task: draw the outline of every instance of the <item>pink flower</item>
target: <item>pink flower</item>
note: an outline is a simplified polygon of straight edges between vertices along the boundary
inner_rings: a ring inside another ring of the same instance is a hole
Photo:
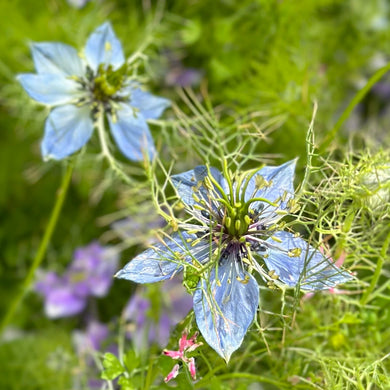
[[[179,341],[179,351],[163,350],[164,355],[168,356],[176,360],[180,359],[186,364],[192,378],[194,381],[196,378],[196,372],[195,361],[194,357],[187,357],[186,355],[194,350],[204,343],[196,343],[196,337],[198,336],[198,332],[195,332],[191,338],[187,338],[188,335],[186,331],[184,331]],[[166,383],[177,376],[180,368],[179,364],[176,364],[171,371],[164,380]]]
[[[168,374],[164,380],[165,382],[166,383],[172,379],[176,378],[179,372],[179,368],[180,368],[179,364],[175,364],[173,368],[169,374]]]

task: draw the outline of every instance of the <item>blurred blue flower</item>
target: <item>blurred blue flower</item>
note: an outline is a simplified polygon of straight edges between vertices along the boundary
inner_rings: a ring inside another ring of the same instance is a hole
[[[107,294],[112,283],[112,275],[117,268],[118,260],[118,255],[110,248],[101,246],[97,243],[93,243],[85,247],[77,249],[74,254],[74,259],[64,274],[60,276],[54,272],[49,272],[37,282],[35,288],[45,299],[45,313],[50,318],[56,318],[72,316],[78,314],[84,310],[89,296],[103,297]]]
[[[297,235],[283,230],[278,221],[295,206],[293,181],[296,161],[291,161],[276,167],[267,166],[232,178],[227,174],[223,176],[217,169],[201,166],[189,171],[172,177],[172,181],[192,220],[179,226],[182,230],[139,255],[115,275],[139,283],[149,283],[169,279],[184,268],[185,281],[194,287],[193,302],[197,325],[208,344],[228,362],[231,355],[242,343],[245,333],[255,317],[259,300],[259,286],[251,271],[257,270],[270,284],[281,283],[307,290],[327,289],[351,279],[350,274],[337,268],[328,258]],[[268,273],[259,265],[259,260],[265,263]]]
[[[111,234],[113,237],[121,239],[127,246],[136,245],[141,243],[152,244],[153,242],[153,232],[158,229],[163,227],[165,224],[165,220],[155,212],[155,210],[148,207],[145,208],[139,207],[136,213],[132,214],[131,218],[126,218],[115,221],[111,223]]]
[[[62,43],[48,42],[36,43],[32,45],[32,54],[37,74],[20,74],[17,78],[29,95],[35,100],[53,108],[46,121],[44,137],[40,148],[44,159],[62,159],[79,150],[90,139],[99,113],[104,113],[107,117],[113,138],[123,154],[131,160],[143,160],[143,150],[152,158],[155,152],[154,146],[147,122],[148,119],[157,119],[170,104],[167,99],[156,97],[140,89],[140,85],[131,78],[130,64],[125,62],[121,44],[113,31],[110,23],[106,22],[96,29],[88,39],[83,53],[79,54],[73,47]]]
[[[149,297],[147,297],[144,290],[138,290],[131,298],[125,308],[123,314],[123,318],[128,321],[127,334],[132,340],[137,350],[146,350],[152,343],[156,343],[161,347],[165,347],[169,340],[170,333],[174,326],[182,320],[192,308],[192,299],[191,295],[187,294],[178,278],[173,278],[163,285],[159,293],[159,298],[161,305],[159,305],[160,312],[156,319],[156,312],[152,311],[152,303]]]

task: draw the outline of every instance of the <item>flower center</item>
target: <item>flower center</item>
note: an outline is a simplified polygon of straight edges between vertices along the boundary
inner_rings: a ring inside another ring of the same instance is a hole
[[[93,100],[99,102],[106,103],[112,100],[118,101],[123,100],[123,97],[118,96],[117,94],[124,86],[126,78],[127,72],[127,64],[122,65],[118,70],[114,70],[110,64],[106,69],[103,64],[100,64],[97,73],[92,80],[92,86],[91,91],[93,96]]]
[[[244,235],[248,230],[249,227],[253,221],[251,217],[248,214],[248,205],[245,203],[237,202],[230,208],[232,209],[227,209],[226,216],[224,223],[224,227],[229,235],[238,239]]]
[[[75,81],[79,83],[82,91],[87,93],[77,101],[77,106],[90,105],[91,107],[92,118],[96,115],[100,108],[103,107],[104,112],[115,116],[115,102],[124,102],[129,100],[130,96],[122,93],[128,82],[128,66],[125,64],[115,71],[110,64],[107,68],[104,64],[100,64],[96,73],[89,67],[87,67],[85,78],[76,77],[72,77]]]

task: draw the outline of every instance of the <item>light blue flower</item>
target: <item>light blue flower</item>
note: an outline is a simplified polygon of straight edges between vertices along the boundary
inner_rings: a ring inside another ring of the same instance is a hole
[[[114,140],[123,154],[131,160],[138,161],[143,159],[143,152],[147,153],[151,159],[155,152],[154,145],[147,122],[148,119],[157,119],[170,104],[167,99],[156,97],[141,89],[139,83],[131,80],[130,67],[125,61],[121,44],[115,35],[110,24],[106,22],[95,30],[88,39],[84,51],[80,54],[71,46],[61,43],[41,42],[32,45],[32,54],[37,74],[20,74],[17,78],[29,95],[35,100],[52,108],[45,124],[45,130],[41,148],[44,159],[62,159],[74,153],[84,146],[91,136],[99,113],[106,115]]]
[[[195,315],[198,327],[208,344],[227,361],[235,350],[240,347],[244,337],[256,314],[259,301],[259,286],[251,270],[255,270],[271,284],[298,286],[304,290],[327,289],[351,279],[351,275],[335,266],[332,261],[297,235],[281,229],[279,221],[294,205],[294,183],[295,159],[277,167],[264,167],[258,170],[236,176],[234,181],[214,168],[200,166],[192,170],[172,177],[172,181],[183,203],[192,217],[190,221],[182,224],[178,233],[140,254],[115,275],[139,283],[149,283],[168,279],[184,269],[185,279],[194,285],[193,301]],[[263,269],[262,262],[267,266],[268,272]]]

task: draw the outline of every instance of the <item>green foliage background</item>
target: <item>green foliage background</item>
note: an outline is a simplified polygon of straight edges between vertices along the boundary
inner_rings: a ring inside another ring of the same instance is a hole
[[[3,37],[0,41],[0,110],[0,313],[4,312],[11,298],[17,291],[36,252],[50,213],[64,168],[61,163],[42,163],[39,150],[46,110],[30,101],[15,79],[16,73],[33,71],[28,44],[32,41],[60,41],[82,48],[90,32],[104,21],[110,20],[128,56],[146,40],[151,40],[146,52],[149,59],[145,68],[150,80],[149,86],[157,95],[169,97],[188,119],[195,115],[186,102],[189,94],[169,86],[165,78],[170,69],[169,56],[181,57],[184,67],[193,67],[202,72],[202,81],[190,93],[217,116],[219,127],[213,135],[212,148],[224,144],[228,151],[236,146],[224,140],[233,133],[255,144],[255,153],[278,162],[299,156],[298,178],[303,179],[306,157],[306,134],[316,100],[319,106],[314,126],[315,140],[322,153],[314,157],[310,184],[303,197],[302,221],[318,229],[321,238],[332,234],[334,249],[347,251],[346,265],[356,272],[361,281],[353,290],[353,295],[318,294],[304,303],[292,294],[261,289],[261,312],[258,326],[250,331],[242,348],[236,353],[228,366],[208,348],[197,358],[200,380],[193,388],[234,389],[390,389],[389,249],[384,244],[389,234],[389,197],[380,208],[372,205],[373,190],[367,183],[367,175],[374,174],[389,193],[389,172],[378,176],[378,170],[389,166],[389,106],[385,98],[369,93],[323,151],[321,145],[350,101],[381,65],[387,64],[390,54],[390,4],[385,0],[321,0],[283,1],[279,0],[171,1],[95,0],[78,10],[62,0],[29,1],[0,1]],[[70,332],[80,325],[76,320],[46,320],[43,314],[41,299],[28,293],[0,344],[0,389],[55,389],[88,388],[85,382],[74,381],[75,372],[82,370],[72,347]],[[42,268],[62,271],[69,262],[75,248],[105,235],[108,229],[105,217],[121,210],[122,215],[132,215],[141,203],[148,210],[152,198],[138,165],[131,166],[139,180],[139,187],[130,189],[113,174],[106,163],[94,161],[100,147],[93,139],[86,152],[77,160],[70,191]],[[152,129],[167,167],[174,155],[174,172],[190,169],[203,160],[187,146],[177,127],[156,128]],[[153,348],[142,362],[139,388],[165,388],[158,380],[170,370],[170,363]],[[116,281],[108,297],[97,302],[102,319],[107,321],[118,315],[134,289],[129,283]],[[142,237],[123,252],[123,263],[141,249],[146,237]],[[190,388],[183,374],[178,379],[179,388]],[[379,261],[382,265],[377,279],[373,282]],[[179,335],[176,331],[171,342],[173,348]],[[167,114],[168,120],[174,121],[174,110]],[[201,137],[193,144],[209,142]]]

